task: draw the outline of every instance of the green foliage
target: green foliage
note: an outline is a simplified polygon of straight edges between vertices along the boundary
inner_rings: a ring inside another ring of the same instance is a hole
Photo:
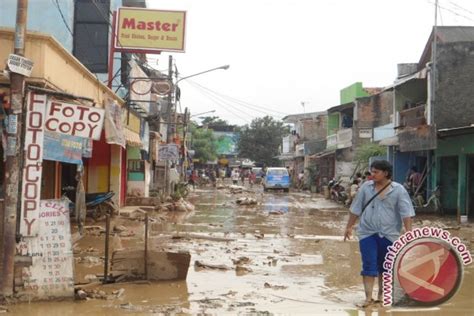
[[[248,158],[259,163],[263,163],[268,166],[276,166],[280,162],[275,158],[279,153],[279,145],[280,147],[282,137],[289,133],[288,128],[283,125],[283,122],[275,121],[271,116],[266,116],[262,118],[257,118],[252,121],[250,125],[246,125],[240,128],[240,136],[238,144],[239,156],[244,158]]]
[[[192,136],[192,143],[191,148],[195,150],[195,154],[194,159],[199,159],[200,162],[203,163],[217,159],[217,151],[216,140],[211,129],[199,128],[194,125],[190,125],[190,128]]]
[[[366,143],[361,145],[356,149],[355,158],[360,164],[363,170],[364,169],[368,167],[369,159],[370,157],[384,155],[386,152],[386,147],[379,145],[375,143]]]
[[[218,116],[208,116],[204,117],[201,123],[203,125],[208,125],[209,127],[216,126],[227,126],[229,125],[227,121],[219,118]]]

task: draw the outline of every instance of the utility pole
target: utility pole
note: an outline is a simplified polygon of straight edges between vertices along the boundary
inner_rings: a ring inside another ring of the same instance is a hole
[[[186,181],[186,174],[187,154],[187,150],[186,145],[187,137],[186,139],[188,128],[188,109],[186,106],[185,111],[183,117],[183,136],[182,140],[183,156],[183,161],[182,165],[181,176],[183,181]]]
[[[171,120],[174,115],[172,115],[173,111],[173,97],[174,87],[172,84],[172,89],[168,92],[167,113],[165,117],[165,122],[167,125],[167,134],[166,141],[167,145],[171,145],[173,138],[173,134]],[[171,193],[170,186],[170,164],[169,160],[165,160],[165,193],[167,194]],[[172,55],[169,55],[168,70],[168,79],[171,84],[173,81],[173,72],[172,68],[173,64],[173,59]]]
[[[431,101],[430,108],[431,106],[430,113],[430,120],[431,124],[434,124],[434,118],[435,110],[434,110],[436,99],[436,93],[437,61],[437,24],[438,1],[439,0],[435,0],[435,12],[434,23],[433,34],[432,55],[431,84]]]
[[[6,149],[7,155],[5,166],[5,201],[3,223],[4,227],[3,232],[3,243],[2,256],[3,270],[0,278],[1,286],[0,290],[3,297],[13,296],[14,287],[14,261],[16,246],[16,228],[19,205],[20,172],[21,142],[23,111],[24,89],[24,76],[16,73],[11,72],[10,76],[11,80],[10,94],[11,106],[8,114],[7,143],[8,144]],[[14,54],[24,56],[25,49],[26,27],[28,0],[17,0],[16,28],[15,33]]]

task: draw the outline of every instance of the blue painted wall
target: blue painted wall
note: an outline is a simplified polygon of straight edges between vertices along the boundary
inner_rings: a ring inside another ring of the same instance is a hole
[[[35,0],[28,2],[27,29],[53,35],[69,52],[72,52],[73,43],[71,35],[67,29],[54,0]],[[16,19],[17,1],[15,0],[2,0],[0,3],[0,26],[14,28]],[[57,2],[63,14],[64,19],[71,30],[73,30],[74,8],[74,0],[59,0]]]

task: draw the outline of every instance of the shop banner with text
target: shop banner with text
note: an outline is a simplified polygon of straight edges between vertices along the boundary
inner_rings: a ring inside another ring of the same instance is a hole
[[[78,164],[82,165],[82,159],[84,138],[46,131],[44,139],[44,152],[43,159],[47,160],[58,161],[67,163]]]
[[[104,121],[104,109],[52,100],[48,100],[45,125],[46,130],[59,133],[86,138],[90,138],[96,140],[100,139]]]
[[[184,52],[185,48],[185,33],[186,11],[171,11],[136,8],[128,7],[118,9],[118,16],[116,24],[116,40],[113,47],[117,51],[146,51],[150,52],[171,51]]]

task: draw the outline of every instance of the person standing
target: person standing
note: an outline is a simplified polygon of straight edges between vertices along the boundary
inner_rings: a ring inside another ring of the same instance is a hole
[[[255,173],[251,170],[248,177],[249,178],[249,182],[250,188],[252,188],[254,183],[255,183],[256,179],[256,173]]]
[[[245,169],[241,169],[240,174],[242,185],[243,186],[245,186],[246,170]]]
[[[360,219],[357,231],[362,262],[362,276],[366,299],[360,307],[366,307],[377,302],[373,300],[373,292],[375,280],[378,276],[378,301],[382,300],[382,281],[383,264],[387,249],[399,236],[403,225],[406,231],[410,231],[412,227],[412,217],[416,215],[408,193],[402,185],[391,180],[392,176],[392,165],[387,160],[376,160],[371,165],[371,173],[372,179],[364,183],[360,188],[350,208],[350,215],[344,235],[344,241],[351,239],[353,227],[357,220]]]
[[[231,177],[233,184],[233,185],[237,185],[238,183],[238,181],[240,177],[239,172],[235,168],[232,172]]]

